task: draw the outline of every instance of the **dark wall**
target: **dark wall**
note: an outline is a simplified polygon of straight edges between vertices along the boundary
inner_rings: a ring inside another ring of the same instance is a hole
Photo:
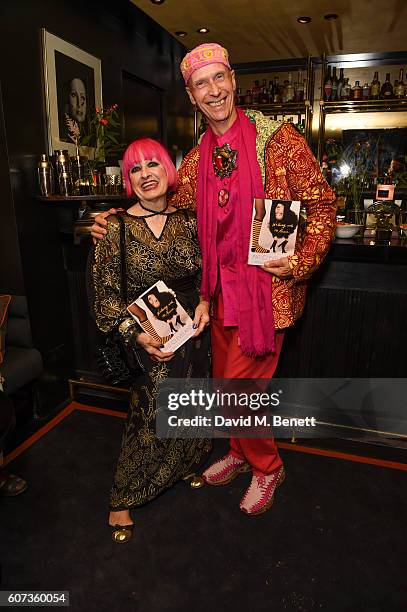
[[[0,88],[0,183],[1,187],[0,208],[0,293],[24,294],[24,284],[17,229],[14,205],[11,189],[10,173],[3,108],[2,103],[1,86]]]
[[[177,132],[176,127],[192,114],[178,68],[184,52],[184,47],[127,0],[84,0],[80,2],[73,0],[4,0],[1,10],[2,34],[0,38],[2,99],[4,116],[4,126],[0,112],[0,176],[1,180],[0,233],[0,292],[23,292],[27,295],[34,338],[46,361],[64,359],[69,363],[72,346],[72,314],[68,296],[66,268],[54,204],[43,204],[37,201],[36,166],[39,153],[47,151],[42,76],[41,27],[101,59],[104,104],[117,103],[122,107],[122,81],[124,72],[163,90],[163,137],[170,148],[175,144],[186,150],[192,145],[192,136]]]

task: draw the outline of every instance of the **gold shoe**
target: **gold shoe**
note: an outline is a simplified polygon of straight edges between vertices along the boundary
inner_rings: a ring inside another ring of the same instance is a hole
[[[112,532],[112,541],[119,543],[125,543],[129,541],[133,537],[134,523],[129,525],[110,525]]]
[[[183,480],[189,484],[191,489],[198,489],[203,487],[205,483],[204,479],[199,475],[193,473],[184,477]]]

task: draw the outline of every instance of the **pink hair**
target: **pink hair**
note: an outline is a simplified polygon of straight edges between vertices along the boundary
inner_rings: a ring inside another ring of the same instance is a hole
[[[125,179],[126,191],[127,196],[131,197],[134,195],[129,177],[132,168],[143,160],[149,160],[154,159],[161,163],[165,170],[168,180],[169,189],[175,190],[178,182],[178,178],[176,169],[165,147],[155,140],[148,138],[143,138],[133,141],[127,148],[123,157],[123,171]]]

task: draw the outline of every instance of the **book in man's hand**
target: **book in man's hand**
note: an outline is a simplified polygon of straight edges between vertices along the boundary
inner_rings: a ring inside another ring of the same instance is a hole
[[[266,261],[276,260],[294,254],[298,225],[300,206],[300,201],[268,199],[255,198],[253,204],[252,220],[250,241],[248,259],[248,263],[252,265],[263,265]]]

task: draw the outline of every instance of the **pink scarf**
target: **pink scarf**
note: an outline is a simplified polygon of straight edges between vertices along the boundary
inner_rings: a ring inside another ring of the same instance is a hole
[[[233,212],[236,216],[236,227],[238,232],[237,273],[237,281],[240,347],[245,355],[252,357],[262,356],[274,351],[274,323],[272,307],[272,276],[258,267],[247,264],[249,249],[253,201],[255,197],[260,198],[265,197],[260,168],[257,160],[256,147],[256,128],[240,109],[236,109],[240,129],[237,162],[239,194],[238,205]],[[214,189],[214,181],[208,181],[208,172],[213,172],[212,161],[213,143],[212,132],[209,127],[203,136],[200,146],[200,156],[198,173],[197,208],[198,232],[203,262],[201,293],[206,300],[214,295],[217,279],[216,239],[218,196]]]

